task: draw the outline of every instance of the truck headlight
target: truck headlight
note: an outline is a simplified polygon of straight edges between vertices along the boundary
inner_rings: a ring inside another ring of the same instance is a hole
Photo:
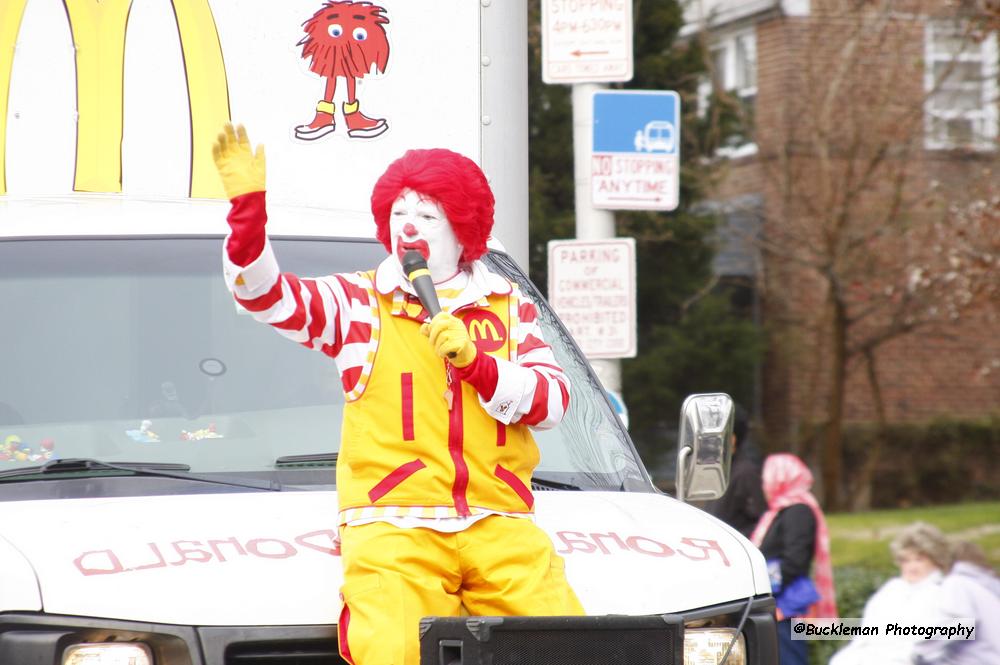
[[[737,631],[733,629],[719,628],[686,628],[684,634],[684,665],[717,665],[725,654]],[[744,636],[740,633],[730,653],[725,665],[746,665],[746,652]]]
[[[149,647],[144,644],[134,643],[93,643],[75,645],[66,649],[63,656],[62,665],[153,665],[154,661]]]

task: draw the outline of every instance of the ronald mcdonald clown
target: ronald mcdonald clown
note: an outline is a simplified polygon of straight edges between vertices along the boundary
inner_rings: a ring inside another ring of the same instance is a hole
[[[227,125],[214,147],[214,157],[232,206],[223,260],[226,283],[242,307],[286,337],[330,356],[338,365],[346,400],[336,479],[344,572],[343,607],[338,625],[340,648],[344,660],[362,665],[419,663],[419,619],[424,616],[458,616],[464,606],[472,615],[575,615],[583,613],[549,537],[534,524],[530,477],[540,455],[529,429],[556,426],[569,404],[569,383],[543,339],[534,304],[512,283],[480,263],[493,222],[494,196],[477,164],[449,150],[412,150],[391,164],[374,186],[371,199],[377,237],[391,254],[372,271],[306,279],[280,271],[265,232],[265,160],[262,146],[253,151],[244,128]],[[402,271],[401,256],[412,249],[426,258],[443,311],[430,319]],[[487,320],[501,337],[474,343],[466,326]]]

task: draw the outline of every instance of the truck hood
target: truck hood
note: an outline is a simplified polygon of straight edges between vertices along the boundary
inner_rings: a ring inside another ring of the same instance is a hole
[[[31,590],[36,586],[46,613],[190,625],[280,625],[336,623],[339,612],[340,561],[336,527],[336,494],[332,492],[282,492],[31,501],[9,503],[0,532],[0,540],[18,551],[34,572],[34,581],[23,580],[29,569],[21,564],[21,601],[32,604]],[[764,562],[759,552],[737,533],[705,513],[663,495],[647,494],[554,491],[537,493],[537,523],[547,531],[566,562],[569,580],[589,614],[653,614],[698,608],[768,592]],[[38,607],[12,607],[0,592],[0,611]]]

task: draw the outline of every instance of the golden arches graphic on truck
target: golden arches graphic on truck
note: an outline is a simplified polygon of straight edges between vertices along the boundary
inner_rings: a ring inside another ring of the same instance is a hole
[[[0,0],[0,194],[4,194],[6,190],[6,178],[5,163],[8,97],[13,62],[14,48],[25,5],[27,0]]]
[[[123,102],[125,39],[132,0],[63,0],[76,53],[75,61],[78,117],[74,190],[93,192],[120,192],[122,187]],[[183,56],[190,111],[191,155],[189,193],[191,197],[223,198],[224,194],[211,159],[210,148],[219,128],[230,120],[228,87],[218,32],[207,0],[172,0]],[[0,0],[0,162],[5,154],[7,105],[15,44],[26,0]],[[6,193],[5,178],[0,178],[0,194]],[[0,163],[0,176],[5,176],[4,165]]]

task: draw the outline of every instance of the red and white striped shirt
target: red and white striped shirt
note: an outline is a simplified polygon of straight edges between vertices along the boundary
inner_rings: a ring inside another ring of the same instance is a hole
[[[392,297],[392,314],[423,321],[427,316],[394,257],[387,257],[373,273],[344,273],[305,279],[289,273],[281,273],[270,243],[265,240],[263,252],[244,267],[234,263],[226,250],[223,255],[225,281],[237,300],[259,322],[267,323],[285,337],[334,358],[347,401],[359,398],[364,389],[378,348],[379,309],[374,293]],[[495,419],[506,424],[521,422],[535,429],[549,429],[560,422],[569,404],[569,381],[556,362],[550,347],[544,341],[534,303],[506,278],[491,272],[478,260],[460,280],[466,283],[460,288],[447,288],[456,279],[439,286],[438,296],[443,310],[454,313],[465,308],[473,308],[491,294],[513,294],[517,312],[511,311],[512,358],[495,360],[496,368],[495,385],[476,385],[482,407]]]

